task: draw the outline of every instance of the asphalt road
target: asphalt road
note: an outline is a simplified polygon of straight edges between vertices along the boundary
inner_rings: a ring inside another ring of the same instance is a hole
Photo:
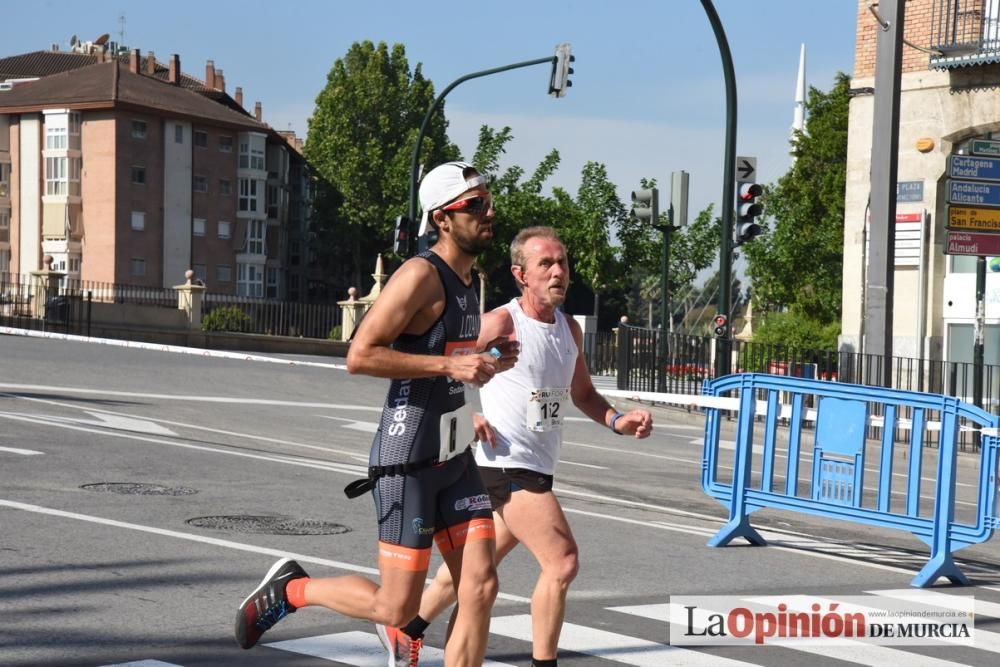
[[[345,499],[343,485],[362,475],[387,381],[347,375],[339,358],[282,358],[308,364],[271,363],[0,335],[0,665],[133,665],[145,667],[212,665],[382,665],[385,661],[371,625],[319,609],[303,609],[276,626],[253,651],[239,650],[231,636],[235,609],[277,557],[293,554],[314,577],[354,573],[375,575],[374,509],[369,498]],[[975,586],[938,588],[943,596],[976,595],[978,644],[966,646],[744,647],[672,647],[665,617],[671,595],[847,596],[904,590],[928,557],[925,546],[903,533],[772,510],[753,515],[770,546],[710,548],[705,543],[722,525],[726,510],[700,490],[702,415],[657,409],[654,435],[643,441],[618,437],[574,412],[566,425],[564,450],[556,486],[581,548],[581,571],[570,591],[560,664],[574,666],[700,664],[798,665],[875,664],[996,664],[1000,650],[1000,560],[992,543],[961,551],[958,561]],[[526,553],[517,550],[500,567],[501,595],[495,605],[488,654],[492,664],[527,665],[530,660],[529,600],[538,568]],[[430,626],[423,665],[439,665],[445,622]]]

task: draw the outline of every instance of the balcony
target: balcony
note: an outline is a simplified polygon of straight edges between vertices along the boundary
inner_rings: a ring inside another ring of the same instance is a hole
[[[929,65],[933,69],[947,69],[1000,62],[1000,0],[933,0],[930,36],[930,49],[938,51],[940,55],[931,55]]]

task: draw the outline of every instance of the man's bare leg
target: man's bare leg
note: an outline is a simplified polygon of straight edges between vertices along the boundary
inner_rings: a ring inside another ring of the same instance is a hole
[[[557,655],[558,640],[563,622],[568,588],[578,572],[578,549],[567,520],[557,499],[552,492],[538,493],[518,491],[511,495],[511,500],[500,509],[505,528],[533,554],[542,569],[533,593],[531,607],[533,642],[533,657],[540,660],[555,659]]]
[[[491,611],[498,589],[495,559],[495,542],[491,539],[478,539],[467,542],[464,546],[442,555],[454,581],[459,605],[452,630],[445,647],[445,666],[450,667],[481,667],[485,654]],[[412,613],[403,623],[412,618]]]

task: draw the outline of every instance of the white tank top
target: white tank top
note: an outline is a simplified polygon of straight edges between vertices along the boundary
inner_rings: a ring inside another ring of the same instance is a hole
[[[520,349],[518,360],[513,368],[498,374],[479,390],[484,415],[496,431],[496,448],[482,441],[476,451],[476,462],[483,467],[525,468],[545,474],[553,475],[559,458],[562,436],[562,422],[571,402],[570,388],[578,353],[578,348],[564,313],[556,310],[554,324],[544,323],[526,316],[516,298],[503,307],[510,312]]]

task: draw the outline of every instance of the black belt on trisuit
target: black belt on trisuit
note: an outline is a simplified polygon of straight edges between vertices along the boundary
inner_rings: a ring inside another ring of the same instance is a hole
[[[385,466],[369,466],[368,471],[368,477],[356,480],[348,484],[344,489],[345,495],[350,499],[358,497],[368,492],[374,488],[375,483],[380,477],[389,476],[408,475],[435,465],[440,461],[437,456],[417,462],[397,464]]]

